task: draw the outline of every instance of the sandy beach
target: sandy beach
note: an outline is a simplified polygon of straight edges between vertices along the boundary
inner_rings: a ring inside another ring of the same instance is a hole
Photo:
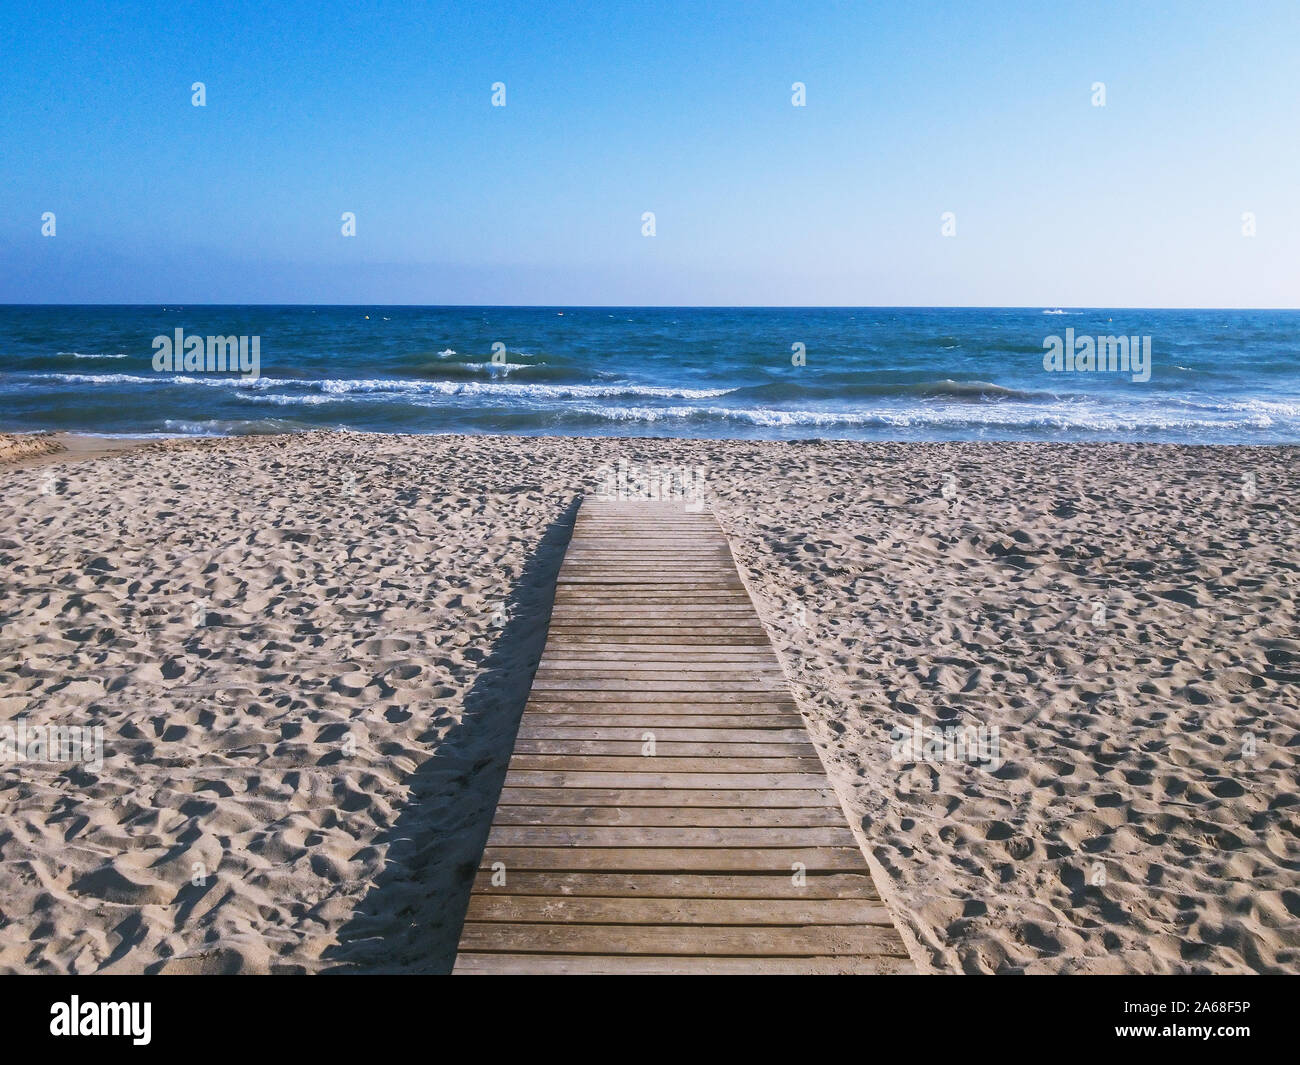
[[[575,508],[611,465],[698,470],[839,797],[918,968],[928,972],[1300,972],[1297,754],[1300,750],[1298,448],[1120,444],[781,442],[312,434],[145,443],[118,450],[0,441],[4,490],[0,528],[0,725],[103,727],[102,762],[0,762],[0,972],[436,972],[450,970],[469,887],[545,635],[553,587]],[[937,729],[972,726],[988,743],[975,760],[926,741]]]

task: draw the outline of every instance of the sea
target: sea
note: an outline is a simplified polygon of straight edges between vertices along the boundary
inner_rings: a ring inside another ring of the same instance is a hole
[[[1300,311],[1035,308],[705,308],[308,306],[6,306],[0,306],[0,429],[137,436],[225,436],[335,428],[375,432],[790,439],[1135,441],[1263,444],[1300,442]],[[155,364],[178,338],[241,337],[258,353],[257,374]],[[1106,339],[1125,337],[1135,356],[1124,370]],[[1076,357],[1046,366],[1054,347]],[[1084,354],[1101,343],[1100,370]]]

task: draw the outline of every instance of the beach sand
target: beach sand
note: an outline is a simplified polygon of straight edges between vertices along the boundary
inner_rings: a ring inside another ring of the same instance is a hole
[[[898,444],[388,436],[317,433],[40,454],[0,469],[0,723],[103,726],[103,766],[28,761],[0,765],[0,970],[59,972],[446,971],[544,632],[574,506],[612,465],[698,468],[829,773],[919,968],[939,972],[1300,972],[1298,627],[1300,449],[1025,443]],[[899,728],[997,727],[995,760],[982,764],[898,747]]]
[[[0,463],[8,464],[49,455],[63,449],[54,434],[37,433],[25,434],[0,433]]]

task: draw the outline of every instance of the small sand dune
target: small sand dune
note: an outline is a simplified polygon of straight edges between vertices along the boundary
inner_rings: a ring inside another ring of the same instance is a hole
[[[55,453],[62,450],[62,445],[50,434],[39,433],[25,434],[0,433],[0,465],[29,457]]]
[[[22,972],[449,970],[468,890],[537,658],[574,500],[616,462],[699,469],[830,774],[921,968],[953,972],[1300,971],[1296,756],[1300,748],[1298,450],[1107,445],[779,443],[313,435],[163,443],[78,461],[57,457],[0,471],[0,724],[102,726],[103,765],[32,760],[0,765],[0,970]],[[898,746],[899,728],[997,727],[997,764]]]

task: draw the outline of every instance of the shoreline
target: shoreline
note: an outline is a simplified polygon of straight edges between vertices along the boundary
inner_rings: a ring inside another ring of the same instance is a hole
[[[88,450],[113,450],[131,445],[146,446],[157,443],[220,441],[253,441],[282,438],[290,439],[311,435],[326,436],[429,439],[456,437],[468,439],[502,438],[543,441],[583,440],[597,442],[625,442],[652,441],[694,444],[797,445],[820,444],[915,447],[928,446],[994,445],[1071,447],[1092,446],[1182,448],[1300,448],[1300,439],[1288,441],[1254,442],[1173,441],[1108,438],[1083,440],[971,437],[958,439],[864,438],[808,435],[803,437],[708,436],[553,433],[470,432],[451,430],[419,432],[312,426],[277,432],[210,434],[184,433],[119,433],[58,429],[24,429],[0,430],[0,441],[40,438],[51,439],[70,452],[85,453],[88,441],[96,445]],[[9,461],[0,454],[0,463]]]
[[[1300,713],[1291,694],[1300,648],[1291,626],[1300,592],[1299,526],[1290,503],[1300,492],[1299,446],[696,440],[678,438],[436,436],[318,431],[270,436],[149,440],[113,449],[96,440],[5,466],[0,721],[103,726],[103,766],[0,765],[0,814],[14,830],[3,857],[21,871],[6,902],[0,971],[446,971],[454,952],[469,868],[476,864],[545,632],[566,513],[620,460],[641,471],[697,469],[828,774],[919,967],[934,972],[1298,972],[1292,873]],[[901,747],[897,729],[986,728],[997,757],[970,759],[923,741]],[[64,463],[53,488],[38,467]]]

